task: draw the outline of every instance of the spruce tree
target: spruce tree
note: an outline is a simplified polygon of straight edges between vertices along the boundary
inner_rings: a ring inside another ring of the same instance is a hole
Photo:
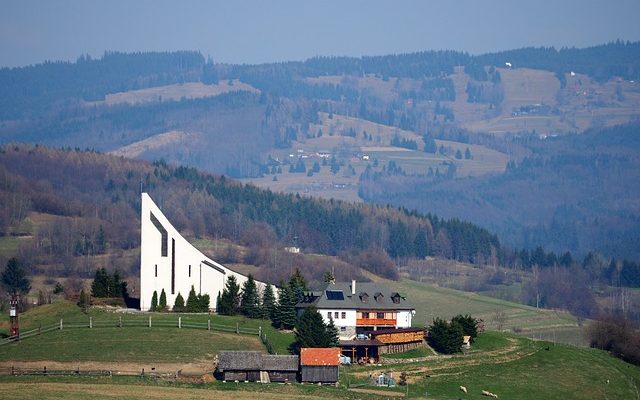
[[[104,267],[97,269],[91,287],[91,293],[93,297],[110,297],[111,284],[111,280],[109,275]]]
[[[185,311],[188,312],[198,312],[200,307],[199,308],[199,303],[198,298],[195,292],[195,291],[193,284],[189,293],[186,305],[186,307]]]
[[[157,291],[154,290],[151,301],[150,311],[156,311],[156,310],[158,307],[158,296]]]
[[[184,298],[182,296],[178,291],[178,293],[176,297],[175,302],[173,307],[173,311],[176,312],[183,312],[185,308]]]
[[[241,304],[241,313],[250,318],[260,318],[261,314],[259,299],[257,288],[253,276],[249,274],[244,284],[242,289]]]
[[[290,286],[288,285],[283,285],[279,294],[278,304],[276,308],[276,314],[273,323],[275,327],[285,329],[292,329],[296,324],[296,312],[295,308],[297,301]]]
[[[296,299],[296,303],[302,300],[305,291],[308,291],[307,283],[305,279],[297,267],[295,271],[291,277],[289,281],[289,285]]]
[[[164,288],[163,288],[161,292],[159,302],[158,307],[160,311],[165,311],[167,306],[167,301],[166,294]]]
[[[295,326],[295,336],[294,349],[297,354],[300,348],[315,347],[329,347],[329,338],[327,334],[327,330],[322,317],[315,307],[312,306],[305,309]]]
[[[338,330],[334,322],[333,318],[330,318],[329,322],[326,326],[325,335],[326,333],[326,347],[335,347],[339,346],[339,337]]]
[[[276,306],[275,297],[272,285],[267,284],[263,292],[262,297],[262,319],[269,319],[273,320]]]
[[[198,300],[199,312],[208,312],[210,307],[210,296],[207,294],[202,294],[197,296]]]
[[[2,274],[1,279],[2,284],[6,291],[11,294],[26,294],[30,291],[31,287],[29,280],[26,276],[24,271],[17,258],[14,257],[8,260],[6,267]]]
[[[220,299],[220,305],[218,308],[218,313],[225,315],[236,315],[239,309],[240,303],[240,288],[234,275],[231,275],[227,280],[226,284]]]

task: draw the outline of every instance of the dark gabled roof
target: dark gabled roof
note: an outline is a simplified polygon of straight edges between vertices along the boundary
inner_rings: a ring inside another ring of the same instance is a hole
[[[262,364],[262,359],[263,353],[255,351],[221,351],[219,354],[218,368],[220,371],[229,370],[259,370]]]
[[[323,290],[307,292],[302,301],[297,304],[297,308],[305,308],[311,306],[321,309],[363,309],[386,310],[413,310],[414,308],[406,299],[396,291],[392,291],[383,285],[372,282],[357,282],[356,285],[355,295],[352,295],[351,282],[329,283]],[[396,304],[393,299],[398,301]]]
[[[261,370],[274,371],[298,371],[299,357],[296,355],[263,355],[262,360],[262,366]]]
[[[219,356],[218,369],[222,372],[226,370],[247,371],[255,371],[259,370],[266,371],[298,371],[299,357],[296,355],[270,355],[255,351],[220,351]]]

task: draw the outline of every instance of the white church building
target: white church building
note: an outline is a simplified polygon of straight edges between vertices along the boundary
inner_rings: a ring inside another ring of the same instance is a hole
[[[161,292],[164,288],[169,308],[173,306],[178,293],[186,300],[193,285],[197,294],[208,294],[210,298],[210,308],[215,310],[217,294],[223,291],[228,277],[234,275],[241,288],[248,277],[231,270],[209,258],[187,241],[172,225],[147,193],[141,193],[141,236],[140,275],[140,308],[144,311],[149,310],[154,290],[159,297]],[[265,287],[264,283],[256,281],[259,291]]]

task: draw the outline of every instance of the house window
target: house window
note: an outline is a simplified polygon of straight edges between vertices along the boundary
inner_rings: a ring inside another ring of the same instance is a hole
[[[342,332],[346,332],[346,327],[342,326],[344,327],[340,327],[340,331]]]
[[[157,277],[158,267],[156,263],[155,268],[155,277]]]
[[[346,319],[346,312],[342,312],[341,314],[341,318],[344,319]]]
[[[334,318],[337,319],[339,318],[339,312],[334,312]]]
[[[327,319],[331,319],[332,315],[331,312],[327,312]]]
[[[368,319],[369,317],[369,312],[362,312],[362,318],[364,319]]]
[[[188,272],[188,276],[191,277],[191,265],[189,265]]]
[[[384,312],[378,312],[377,315],[377,317],[375,318],[380,319],[384,319],[385,315]]]

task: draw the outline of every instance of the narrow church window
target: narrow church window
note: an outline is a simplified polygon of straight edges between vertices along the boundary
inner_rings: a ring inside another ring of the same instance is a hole
[[[157,277],[157,273],[158,269],[157,263],[155,266],[155,277]]]
[[[188,276],[191,277],[191,265],[189,265],[188,272]]]

